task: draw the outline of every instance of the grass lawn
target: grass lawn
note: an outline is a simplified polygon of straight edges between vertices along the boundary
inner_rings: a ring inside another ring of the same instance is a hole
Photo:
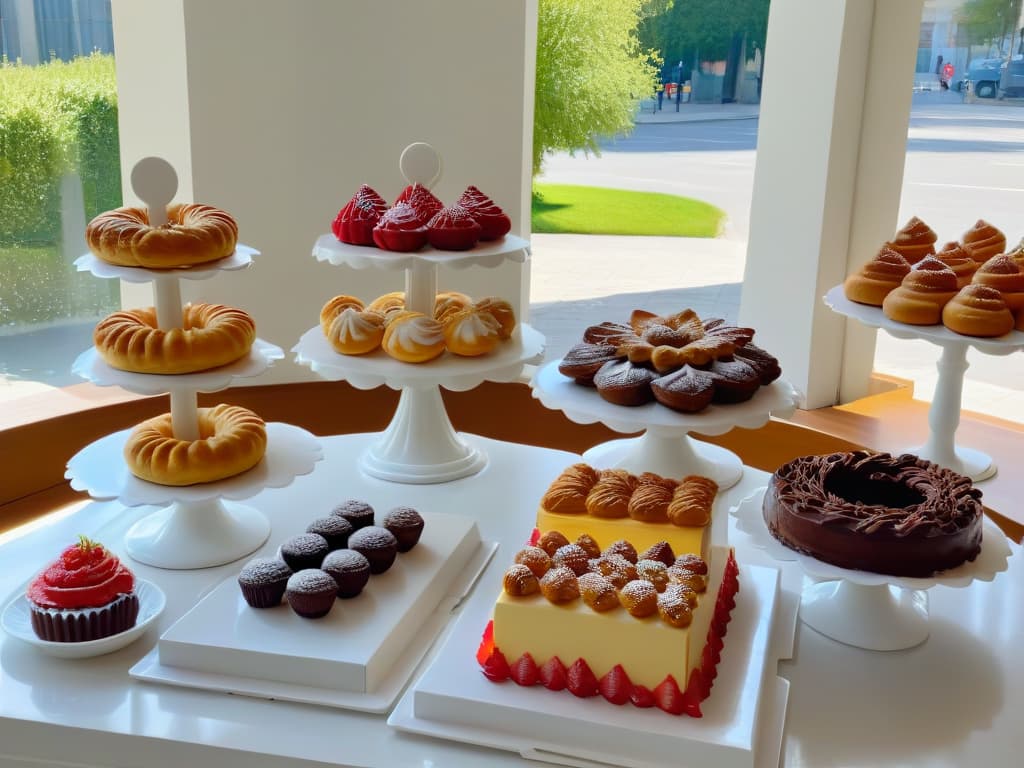
[[[532,209],[532,231],[538,233],[557,233],[697,237],[717,237],[723,225],[725,214],[721,209],[699,200],[666,194],[595,187],[536,183],[533,190]]]

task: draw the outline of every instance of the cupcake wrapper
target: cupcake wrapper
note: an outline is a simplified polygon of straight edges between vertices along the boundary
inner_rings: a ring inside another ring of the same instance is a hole
[[[57,642],[84,642],[99,639],[120,633],[135,625],[139,610],[139,601],[135,592],[121,596],[111,603],[103,607],[88,609],[60,610],[32,606],[31,617],[31,624],[37,636],[44,641]]]
[[[280,605],[285,594],[287,579],[282,579],[279,583],[254,585],[240,584],[240,588],[244,598],[249,605],[254,608],[271,608]]]

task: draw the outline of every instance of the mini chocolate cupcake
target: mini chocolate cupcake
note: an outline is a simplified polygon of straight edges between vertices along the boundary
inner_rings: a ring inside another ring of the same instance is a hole
[[[345,519],[357,530],[374,524],[374,509],[367,503],[359,500],[349,499],[336,507],[332,512],[332,515],[340,516]]]
[[[285,596],[293,611],[304,618],[314,619],[323,617],[332,609],[337,593],[337,584],[331,575],[319,569],[306,569],[294,573],[288,580]]]
[[[281,544],[280,551],[281,557],[284,561],[295,573],[305,569],[318,569],[323,559],[329,551],[328,541],[321,535],[313,533],[306,533],[292,537]]]
[[[252,608],[268,608],[280,605],[286,589],[287,583],[293,572],[290,567],[277,558],[254,558],[244,566],[238,577],[238,583],[244,598]]]
[[[383,526],[394,535],[397,541],[397,549],[400,554],[412,549],[420,539],[424,526],[424,520],[416,510],[410,507],[396,507],[384,515]]]
[[[337,598],[346,599],[357,596],[367,584],[371,572],[369,563],[366,557],[357,551],[349,549],[340,549],[329,553],[323,562],[322,569],[333,577],[337,584]]]
[[[354,530],[353,525],[342,516],[330,515],[313,521],[306,529],[307,533],[319,534],[325,538],[331,551],[346,548],[349,537]]]
[[[367,526],[356,531],[349,537],[349,548],[363,554],[369,562],[371,574],[381,574],[388,570],[396,558],[398,546],[395,536],[385,528],[374,526]]]

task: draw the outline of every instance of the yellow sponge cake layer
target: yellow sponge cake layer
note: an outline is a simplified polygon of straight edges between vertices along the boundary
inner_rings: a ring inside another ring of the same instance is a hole
[[[542,508],[538,510],[536,526],[542,534],[551,531],[558,531],[574,542],[581,534],[588,534],[596,540],[602,548],[618,540],[625,539],[634,545],[639,553],[659,542],[667,541],[677,555],[692,553],[703,556],[707,551],[711,526],[677,526],[670,523],[655,523],[643,522],[629,518],[599,518],[588,515],[552,513]]]

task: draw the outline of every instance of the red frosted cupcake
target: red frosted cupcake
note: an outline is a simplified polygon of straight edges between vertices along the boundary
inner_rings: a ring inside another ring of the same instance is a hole
[[[511,219],[490,198],[475,187],[471,185],[463,193],[457,201],[457,204],[465,208],[481,227],[480,241],[487,241],[499,239],[509,232],[511,228]]]
[[[393,205],[397,206],[401,203],[407,203],[415,210],[420,223],[424,225],[439,211],[444,207],[443,203],[425,187],[416,183],[406,187],[399,195]]]
[[[387,209],[387,204],[379,194],[367,185],[363,184],[352,199],[341,209],[332,224],[332,231],[339,241],[350,244],[361,245],[374,245],[373,229]]]
[[[31,624],[37,636],[46,641],[57,642],[85,642],[117,634],[135,625],[139,609],[134,576],[116,557],[101,545],[81,536],[78,544],[67,547],[58,559],[47,567],[28,587],[27,596],[31,609]]]
[[[415,211],[409,203],[399,203],[387,211],[381,218],[373,230],[373,240],[380,248],[391,251],[408,252],[417,250],[423,247],[427,241],[427,230]]]
[[[480,239],[481,227],[471,216],[467,210],[457,204],[446,208],[442,209],[431,218],[427,225],[427,239],[432,247],[443,250],[467,250],[473,247]]]

